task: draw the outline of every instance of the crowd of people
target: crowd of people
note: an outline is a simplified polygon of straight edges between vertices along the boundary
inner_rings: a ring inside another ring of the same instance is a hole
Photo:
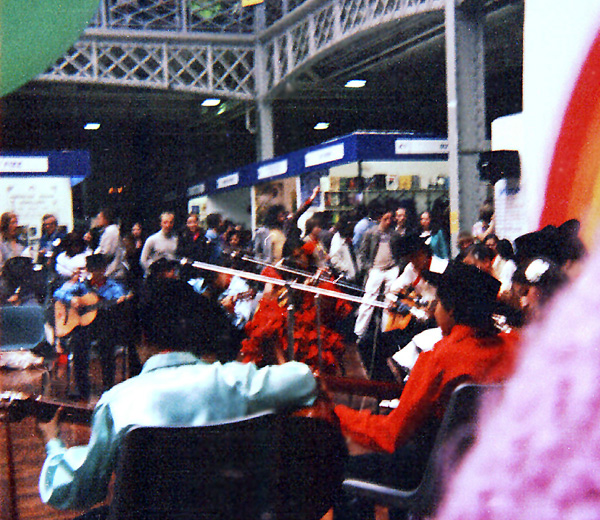
[[[159,215],[160,230],[146,238],[138,222],[125,234],[109,208],[99,211],[92,230],[59,233],[55,216],[44,215],[42,237],[36,249],[19,244],[17,215],[6,213],[0,217],[1,305],[36,304],[77,310],[80,316],[98,302],[105,304],[89,325],[80,321],[54,343],[73,354],[77,399],[90,400],[89,355],[92,346],[99,352],[103,375],[99,410],[119,427],[77,454],[77,464],[59,439],[58,417],[39,426],[50,454],[44,466],[41,491],[44,501],[61,508],[89,507],[103,498],[111,470],[102,454],[116,450],[119,430],[131,423],[154,424],[161,391],[150,388],[159,367],[179,366],[185,380],[159,383],[164,391],[192,395],[199,389],[182,383],[196,378],[183,365],[199,365],[198,375],[214,362],[225,379],[243,389],[256,384],[256,391],[223,406],[224,395],[219,395],[219,414],[207,400],[190,400],[189,423],[236,417],[265,406],[259,397],[272,404],[311,404],[318,393],[336,402],[337,395],[323,384],[317,385],[313,376],[356,374],[352,363],[360,363],[366,379],[396,381],[405,387],[390,413],[338,404],[333,408],[343,434],[371,452],[350,458],[347,475],[379,480],[403,489],[418,484],[450,391],[462,382],[497,383],[510,379],[518,360],[521,330],[542,320],[549,300],[578,275],[587,251],[579,237],[579,223],[574,220],[528,233],[510,241],[495,234],[493,214],[486,202],[472,231],[459,234],[455,256],[451,256],[447,200],[440,199],[418,216],[414,201],[379,200],[330,222],[326,213],[313,212],[301,231],[298,221],[311,207],[319,192],[318,188],[294,214],[281,206],[271,207],[254,236],[215,213],[201,223],[198,214],[190,214],[179,233],[173,212]],[[336,519],[371,518],[373,505],[343,495],[336,497]],[[114,350],[119,343],[127,346],[131,379],[115,387]],[[135,417],[125,417],[131,395],[148,392]],[[169,407],[161,410],[161,424],[174,421]],[[98,492],[86,497],[84,490],[99,483]],[[280,365],[287,368],[268,377],[263,375]],[[56,312],[48,315],[58,331]],[[92,432],[106,428],[96,420]]]

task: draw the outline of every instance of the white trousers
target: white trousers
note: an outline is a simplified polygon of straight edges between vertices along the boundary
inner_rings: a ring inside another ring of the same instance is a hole
[[[391,284],[399,275],[399,266],[387,270],[383,270],[375,267],[370,270],[368,274],[364,289],[365,290],[364,301],[370,301],[378,297],[381,287],[384,286],[385,293],[389,292]],[[362,303],[358,310],[354,331],[358,338],[362,338],[367,331],[374,307],[370,304]]]

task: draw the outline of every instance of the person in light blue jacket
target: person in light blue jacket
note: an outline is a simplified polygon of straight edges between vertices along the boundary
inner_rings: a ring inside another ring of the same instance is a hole
[[[90,441],[87,445],[68,448],[59,437],[59,412],[49,423],[38,422],[38,430],[45,443],[47,455],[40,475],[39,490],[43,502],[59,509],[86,509],[104,500],[116,462],[120,442],[126,431],[136,425],[155,426],[193,426],[242,417],[262,411],[312,405],[317,394],[317,384],[307,365],[295,362],[258,369],[254,364],[236,362],[222,363],[218,361],[220,332],[205,318],[207,302],[183,281],[168,279],[155,284],[142,305],[141,313],[145,340],[140,352],[147,360],[140,374],[117,385],[102,395],[95,408],[92,421]],[[198,305],[201,297],[204,305]]]

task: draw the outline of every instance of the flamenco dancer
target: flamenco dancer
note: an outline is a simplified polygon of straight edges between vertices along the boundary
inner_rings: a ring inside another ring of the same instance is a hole
[[[338,374],[340,370],[340,361],[345,349],[344,335],[334,328],[334,324],[343,322],[352,312],[352,305],[345,300],[322,296],[318,315],[314,294],[301,291],[289,291],[284,287],[266,284],[264,292],[253,318],[246,326],[245,330],[247,337],[242,343],[241,355],[244,361],[253,362],[260,366],[284,363],[288,349],[288,308],[292,303],[294,311],[293,322],[294,360],[306,363],[314,371],[319,370],[331,374]],[[322,270],[315,270],[314,246],[310,243],[304,243],[297,235],[290,235],[284,244],[282,266],[316,274],[307,278],[305,282],[319,288],[339,291]],[[293,275],[275,266],[268,266],[260,273],[268,277],[284,280]],[[321,355],[319,357],[319,324],[320,332]]]

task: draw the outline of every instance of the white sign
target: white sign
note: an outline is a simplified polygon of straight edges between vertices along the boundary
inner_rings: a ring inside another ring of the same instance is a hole
[[[8,156],[0,157],[0,172],[5,173],[43,173],[48,172],[49,165],[48,164],[48,157],[30,157]]]
[[[448,144],[447,140],[437,139],[395,139],[395,155],[408,154],[433,154],[448,153]]]
[[[187,194],[189,198],[194,196],[201,195],[206,191],[206,187],[205,183],[201,183],[191,187],[187,190]]]
[[[344,148],[344,143],[340,143],[310,152],[305,155],[305,167],[309,167],[334,161],[342,159],[345,153]]]
[[[258,168],[258,179],[262,179],[269,178],[283,174],[287,172],[288,168],[288,159],[283,160],[272,163],[262,166]]]
[[[57,218],[59,225],[64,225],[70,230],[73,225],[72,201],[70,181],[69,177],[5,177],[0,179],[0,212],[11,211],[17,214],[20,225],[36,228],[36,235],[40,236],[41,217],[47,213],[54,214]]]
[[[217,181],[217,189],[225,188],[237,185],[239,182],[239,173],[235,173],[219,178]]]

